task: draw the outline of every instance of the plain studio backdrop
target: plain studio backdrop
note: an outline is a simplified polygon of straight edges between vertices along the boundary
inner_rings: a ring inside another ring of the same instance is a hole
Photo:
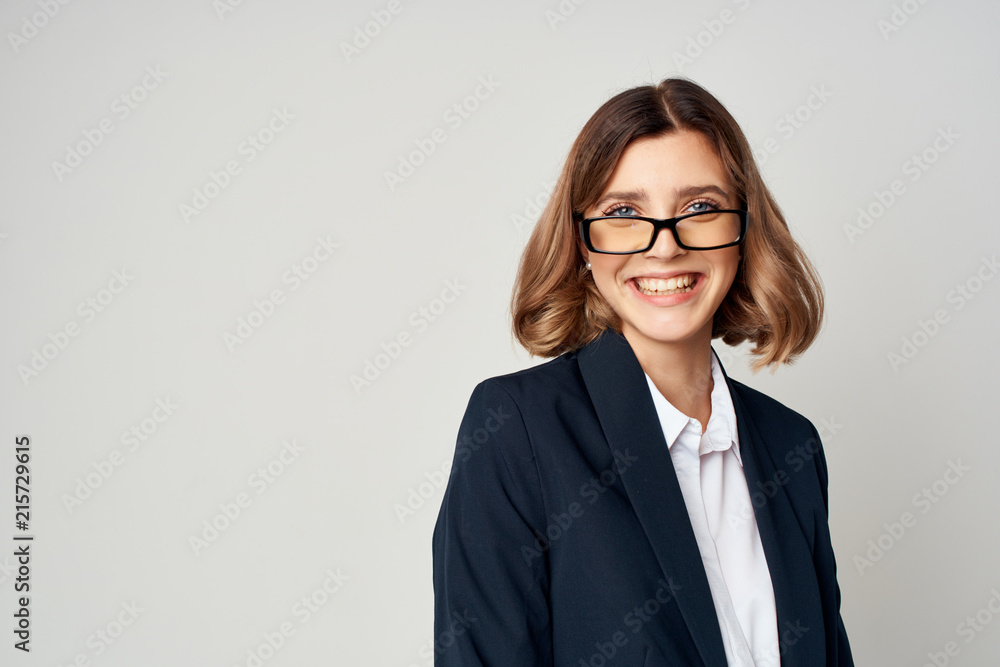
[[[358,3],[245,0],[154,2],[9,0],[0,11],[2,89],[0,431],[2,664],[430,666],[433,647],[430,539],[466,401],[478,381],[539,363],[512,343],[507,308],[516,262],[577,132],[602,102],[621,90],[680,73],[715,93],[742,124],[794,233],[819,268],[829,300],[818,342],[793,366],[752,375],[746,350],[715,343],[730,374],[810,417],[824,438],[830,473],[830,516],[847,630],[859,665],[993,665],[1000,650],[1000,545],[996,399],[1000,232],[996,207],[1000,62],[998,4],[982,0],[797,3],[788,1],[472,3],[398,0]],[[15,649],[18,569],[15,535],[30,534],[30,654]],[[15,527],[15,437],[30,437],[30,525]]]

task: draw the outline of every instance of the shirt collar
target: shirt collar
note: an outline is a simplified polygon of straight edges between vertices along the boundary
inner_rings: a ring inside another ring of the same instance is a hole
[[[685,428],[691,425],[700,435],[699,455],[714,451],[723,451],[732,447],[742,467],[735,412],[727,382],[713,349],[711,359],[711,370],[713,381],[711,396],[712,411],[704,434],[700,434],[700,425],[693,419],[684,414],[671,404],[658,390],[649,376],[644,373],[661,425],[668,447],[672,448]]]

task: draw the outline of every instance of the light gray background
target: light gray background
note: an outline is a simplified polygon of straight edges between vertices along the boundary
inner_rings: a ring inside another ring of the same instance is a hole
[[[744,351],[716,344],[731,375],[781,400],[822,426],[830,471],[831,518],[846,624],[858,665],[924,664],[955,641],[951,665],[993,665],[1000,648],[1000,624],[987,605],[1000,586],[997,465],[998,281],[987,263],[1000,249],[996,204],[1000,8],[990,2],[608,2],[408,2],[350,62],[341,49],[389,4],[246,0],[225,12],[210,0],[153,3],[76,0],[45,16],[40,1],[8,0],[1,9],[0,252],[2,327],[0,382],[2,554],[13,551],[13,440],[20,433],[32,437],[32,654],[13,650],[13,557],[1,556],[2,664],[191,665],[241,665],[285,621],[295,630],[265,665],[426,665],[433,636],[430,539],[461,414],[477,381],[537,363],[510,342],[507,305],[517,260],[535,217],[529,199],[543,201],[581,124],[614,92],[681,72],[710,89],[731,109],[757,148],[774,139],[762,170],[828,289],[827,321],[820,339],[795,366],[751,376]],[[186,222],[179,210],[231,159],[242,169],[204,210]],[[231,350],[223,338],[276,288],[285,299],[245,342]],[[61,181],[52,166],[107,117],[115,129]],[[196,552],[189,541],[242,492],[252,501],[209,546]],[[447,139],[392,191],[385,177],[438,127]],[[340,245],[296,290],[282,275],[313,253],[319,236]],[[251,163],[238,147],[269,124],[276,108],[294,116]],[[87,499],[69,509],[65,499],[118,449],[121,462]],[[848,228],[897,179],[899,194],[873,223],[850,239]],[[329,569],[342,584],[304,623],[295,603],[321,590]],[[114,101],[141,85],[149,67],[163,78],[124,119]],[[132,601],[143,611],[110,645],[96,639]],[[478,89],[477,107],[456,127],[444,114]],[[371,384],[356,390],[350,379],[378,360],[385,366]],[[153,433],[132,452],[120,434],[143,425]],[[269,463],[282,473],[262,490],[251,476]],[[376,356],[402,333],[411,339],[392,360]],[[911,359],[892,367],[905,337],[921,345]],[[161,423],[150,421],[159,398],[179,406]],[[302,451],[286,465],[272,463],[292,438]],[[77,305],[89,298],[110,301],[90,320]],[[60,351],[52,341],[73,322],[80,330]],[[448,280],[462,286],[452,303],[436,303]],[[37,375],[21,375],[45,349],[52,357]],[[917,173],[906,162],[927,151],[934,164]],[[951,463],[968,468],[950,484],[944,475]],[[951,292],[960,284],[979,289],[970,300]],[[979,632],[959,625],[981,611]],[[423,328],[419,308],[439,313]],[[134,276],[123,290],[112,272]],[[891,533],[905,511],[912,525]],[[781,119],[799,113],[797,129]],[[918,500],[925,487],[937,501]]]

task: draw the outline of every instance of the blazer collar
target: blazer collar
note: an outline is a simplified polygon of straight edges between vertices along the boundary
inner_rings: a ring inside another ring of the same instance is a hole
[[[629,446],[640,462],[621,481],[665,576],[677,583],[675,598],[705,665],[726,665],[724,646],[710,588],[682,494],[644,372],[625,337],[610,329],[578,352],[579,368],[611,451]],[[774,590],[779,631],[798,622],[810,627],[823,628],[822,610],[811,602],[820,599],[814,575],[796,564],[811,562],[811,554],[782,485],[765,503],[754,502],[754,511]],[[774,476],[776,467],[738,389],[722,368],[735,409],[741,458],[751,495]],[[824,656],[823,631],[806,633],[797,649],[784,656],[782,664],[810,664],[798,661],[804,655]]]

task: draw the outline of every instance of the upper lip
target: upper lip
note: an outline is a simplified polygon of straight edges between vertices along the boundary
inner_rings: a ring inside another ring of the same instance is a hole
[[[702,275],[697,271],[688,270],[686,271],[660,272],[648,272],[634,275],[629,277],[627,280],[638,279],[636,278],[664,279],[673,278],[684,275]]]

